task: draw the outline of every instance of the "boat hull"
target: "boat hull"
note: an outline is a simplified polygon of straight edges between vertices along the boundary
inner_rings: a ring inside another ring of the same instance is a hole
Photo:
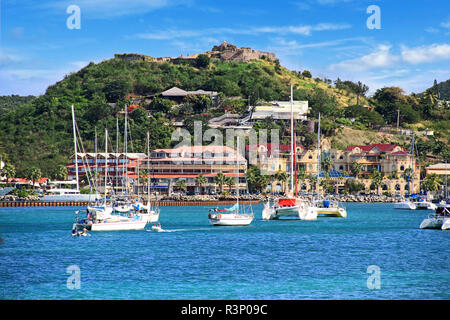
[[[416,210],[417,206],[413,203],[408,201],[403,201],[405,202],[399,202],[394,204],[394,209],[407,210]]]
[[[443,223],[441,229],[444,230],[450,230],[450,218],[446,218]]]
[[[246,215],[232,214],[219,214],[217,215],[211,215],[209,218],[210,223],[214,226],[246,226],[250,224],[254,220],[253,216]]]
[[[429,202],[416,202],[415,204],[416,206],[416,210],[436,210],[437,206],[433,203]]]
[[[444,218],[438,218],[434,217],[436,218],[430,218],[424,219],[420,225],[420,229],[441,229],[443,226],[444,222]],[[446,218],[445,220],[447,220]]]
[[[41,200],[45,202],[88,202],[93,201],[101,197],[99,195],[91,194],[65,194],[63,195],[48,195],[44,196]]]
[[[347,216],[347,211],[343,208],[316,208],[315,210],[317,214],[317,216],[339,217],[346,218]]]

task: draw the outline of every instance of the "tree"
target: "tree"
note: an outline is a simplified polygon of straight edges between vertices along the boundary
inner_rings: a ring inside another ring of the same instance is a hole
[[[111,81],[106,84],[104,90],[105,96],[108,102],[115,103],[120,99],[125,97],[125,95],[129,93],[131,89],[131,85],[130,84],[127,80],[123,79],[117,79]]]
[[[359,163],[355,161],[356,162],[352,162],[350,166],[350,169],[353,175],[357,178],[361,171],[362,167],[363,166]]]
[[[286,184],[289,178],[288,174],[286,172],[279,170],[276,174],[276,179],[280,182],[282,183],[283,189],[284,191],[286,188]]]
[[[203,186],[207,183],[207,179],[202,175],[200,173],[200,175],[196,177],[196,184],[201,190]]]
[[[215,180],[216,184],[219,186],[220,192],[221,193],[223,193],[223,185],[224,185],[226,181],[226,177],[224,176],[222,172],[220,172],[216,175]]]
[[[41,177],[41,171],[39,168],[35,167],[31,167],[28,172],[27,177],[27,178],[33,182],[32,187],[34,190],[35,181],[40,179]]]
[[[204,54],[200,54],[196,59],[196,66],[199,68],[207,68],[209,65],[211,60],[209,56]]]
[[[306,78],[312,78],[312,75],[310,71],[306,70],[305,69],[302,73],[302,76]]]
[[[15,168],[12,164],[8,163],[4,166],[3,171],[3,173],[6,177],[7,178],[6,183],[8,183],[9,182],[9,178],[14,178],[16,174],[16,172]]]
[[[383,178],[382,174],[378,170],[374,168],[372,171],[372,184],[376,189],[377,190],[377,194],[379,194],[379,187],[381,186]]]
[[[328,157],[323,157],[321,163],[321,167],[324,169],[325,175],[328,175],[328,173],[332,167],[332,162],[331,158],[327,156]]]
[[[186,184],[185,180],[180,180],[182,179],[178,180],[177,181],[175,185],[178,190],[184,192],[186,189]]]
[[[439,190],[439,186],[441,185],[441,182],[438,175],[434,174],[429,174],[431,175],[427,175],[421,184],[422,189],[426,192],[428,191],[432,191],[431,192]]]
[[[58,180],[62,180],[62,181],[67,179],[68,173],[67,167],[63,165],[58,165],[55,169],[53,173],[53,177]]]
[[[153,111],[158,112],[168,113],[176,103],[174,101],[159,97],[155,97],[152,101],[149,106],[149,109]]]
[[[235,183],[235,178],[230,176],[229,176],[225,178],[225,183],[228,187],[230,191],[233,186],[234,186],[236,182]]]

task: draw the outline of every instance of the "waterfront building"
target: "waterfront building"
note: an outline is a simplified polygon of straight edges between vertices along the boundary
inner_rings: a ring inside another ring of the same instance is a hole
[[[411,155],[408,150],[400,146],[391,144],[373,144],[369,145],[350,145],[344,150],[331,149],[327,147],[322,150],[321,159],[331,158],[331,167],[327,177],[338,191],[344,187],[347,180],[351,179],[363,184],[367,193],[374,193],[378,191],[372,184],[371,174],[374,169],[380,172],[383,178],[379,191],[394,194],[409,194],[409,188],[413,192],[420,192],[420,169],[416,162],[411,160]],[[278,149],[274,144],[267,143],[247,147],[246,157],[249,161],[249,150],[257,151],[257,164],[262,173],[273,175],[280,171],[290,173],[290,145],[280,145]],[[301,145],[296,145],[296,162],[298,178],[298,191],[303,192],[314,191],[311,177],[318,177],[317,149],[308,149]],[[351,175],[351,167],[353,162],[360,163],[361,170],[357,178]],[[275,180],[270,189],[280,191],[282,183]],[[413,174],[412,181],[408,181],[407,176],[411,168]],[[324,179],[326,176],[322,169],[319,176]],[[289,188],[286,183],[284,189]]]
[[[140,167],[150,172],[151,184],[151,188],[160,192],[170,194],[175,191],[177,182],[183,180],[186,186],[186,190],[188,194],[213,193],[219,193],[215,178],[220,171],[226,177],[234,177],[239,176],[239,190],[246,191],[245,176],[245,172],[247,168],[247,160],[235,150],[226,146],[182,146],[174,149],[157,149],[152,151],[149,159],[140,159]],[[197,178],[201,175],[207,180],[202,186],[197,183]],[[237,172],[237,165],[236,161],[239,161],[239,171]],[[230,191],[234,191],[237,186],[233,186]],[[224,184],[223,189],[227,190],[228,186]]]
[[[96,184],[98,191],[104,188],[104,181],[106,158],[108,162],[108,174],[109,182],[114,189],[122,192],[127,185],[128,189],[135,183],[138,177],[139,164],[139,160],[147,157],[146,153],[108,153],[107,155],[104,153],[78,153],[78,167],[80,183],[84,180],[87,173],[97,171]],[[68,180],[74,180],[76,176],[75,167],[75,157],[74,154],[71,158],[71,163],[66,166],[68,170]]]

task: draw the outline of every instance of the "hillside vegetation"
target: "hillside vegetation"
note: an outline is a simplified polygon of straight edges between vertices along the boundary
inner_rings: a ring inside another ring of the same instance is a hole
[[[94,134],[97,128],[99,142],[104,140],[103,133],[105,127],[109,128],[111,145],[115,149],[116,119],[118,119],[120,129],[120,150],[123,144],[124,107],[132,102],[131,97],[141,97],[138,108],[131,112],[129,118],[131,136],[128,151],[143,152],[146,148],[146,132],[150,131],[152,148],[170,147],[178,142],[171,141],[173,119],[184,119],[186,128],[191,129],[193,120],[200,120],[206,123],[209,117],[222,114],[226,111],[244,113],[249,105],[264,101],[289,100],[290,84],[294,83],[294,100],[308,100],[312,119],[316,118],[319,112],[322,114],[324,135],[331,137],[336,135],[340,126],[345,125],[368,132],[376,126],[394,123],[396,119],[397,109],[401,110],[401,125],[412,125],[427,121],[425,126],[435,129],[437,136],[436,141],[426,143],[443,143],[448,146],[448,114],[435,108],[434,102],[425,97],[406,96],[399,88],[386,88],[378,90],[374,97],[369,99],[364,96],[367,91],[361,83],[335,81],[334,86],[330,79],[314,79],[308,71],[298,72],[281,67],[278,61],[263,59],[246,62],[231,62],[211,59],[200,54],[195,60],[184,63],[137,61],[114,58],[97,64],[91,63],[79,71],[66,76],[63,80],[49,87],[44,95],[13,107],[4,108],[0,115],[0,151],[16,168],[19,175],[24,174],[32,165],[41,168],[43,175],[51,175],[57,165],[66,164],[73,151],[71,105],[75,106],[77,123],[86,151],[93,151]],[[174,108],[172,104],[156,99],[150,103],[152,96],[174,86],[187,90],[203,89],[220,92],[219,105],[213,105],[206,99],[194,99],[190,96],[181,108]],[[304,143],[312,145],[315,135],[307,131],[305,126],[300,125],[297,132],[303,137]],[[267,121],[257,126],[261,128],[285,127],[282,123]],[[368,110],[361,105],[371,105],[375,110]],[[97,145],[101,151],[104,147],[101,142]],[[343,144],[352,141],[339,141]],[[443,147],[444,154],[449,150]]]

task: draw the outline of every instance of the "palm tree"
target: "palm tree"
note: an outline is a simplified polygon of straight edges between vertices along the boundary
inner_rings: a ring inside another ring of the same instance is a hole
[[[324,157],[321,162],[321,166],[323,169],[325,173],[325,176],[328,176],[328,173],[332,167],[332,161],[330,157]]]
[[[422,182],[422,189],[426,191],[435,191],[439,190],[439,186],[441,185],[441,182],[438,176],[439,175],[433,174],[429,174],[431,175],[427,175],[425,179]]]
[[[362,165],[359,163],[355,161],[356,162],[352,162],[350,166],[350,171],[351,169],[352,174],[354,174],[355,178],[358,178],[358,176],[360,173],[362,169]]]
[[[185,191],[187,186],[186,187],[186,183],[185,180],[177,180],[176,184],[175,185],[178,190],[183,192]]]
[[[223,193],[223,185],[225,184],[226,178],[223,174],[222,172],[219,172],[215,178],[215,181],[218,186],[219,186],[220,192],[221,193]]]
[[[16,172],[15,168],[12,164],[8,163],[4,166],[3,171],[3,173],[6,177],[7,178],[6,183],[8,183],[9,182],[9,178],[14,178],[16,174]]]
[[[196,184],[200,189],[201,190],[204,184],[205,185],[207,183],[207,179],[204,176],[200,174],[201,175],[197,176],[196,180]]]
[[[225,178],[225,184],[229,187],[230,191],[231,189],[235,184],[235,178],[230,176],[229,176]]]
[[[312,192],[315,188],[315,186],[317,182],[317,176],[313,176],[311,175],[307,177],[308,180],[310,184],[310,189]]]
[[[377,189],[377,193],[379,196],[379,187],[381,186],[383,178],[382,174],[378,170],[374,168],[372,171],[372,185]]]
[[[66,167],[63,165],[58,165],[55,169],[53,173],[53,177],[58,180],[66,180],[67,178],[68,172],[67,167]]]
[[[277,172],[276,176],[277,180],[281,182],[283,186],[283,190],[285,190],[286,184],[286,183],[289,179],[289,177],[287,173],[281,170]]]
[[[31,167],[29,171],[28,170],[27,178],[33,182],[32,187],[34,190],[35,181],[40,179],[41,177],[41,171],[39,168],[35,167]]]

